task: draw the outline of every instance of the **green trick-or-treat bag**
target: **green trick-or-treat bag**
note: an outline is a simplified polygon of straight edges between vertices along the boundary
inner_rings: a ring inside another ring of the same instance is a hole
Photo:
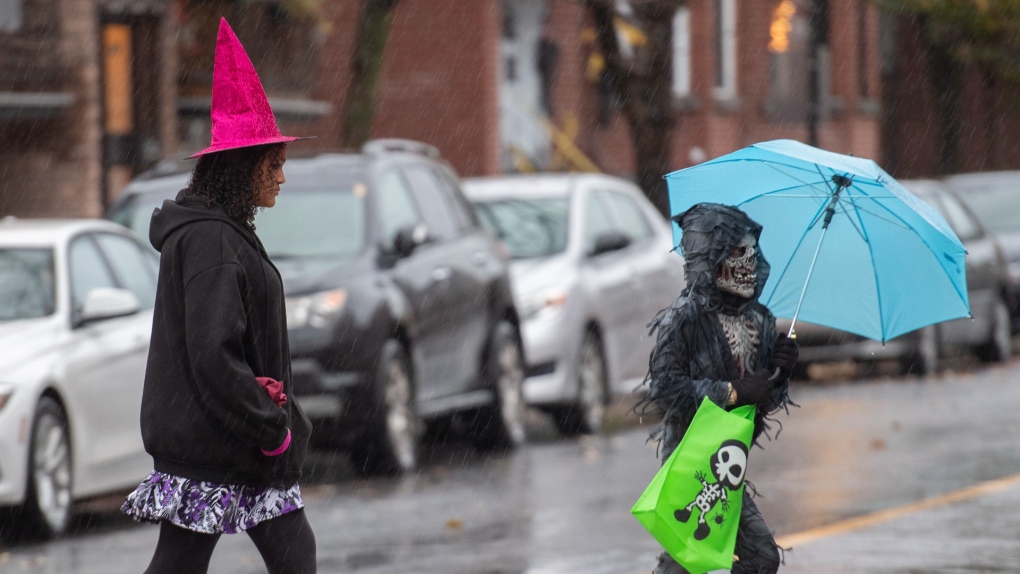
[[[676,561],[693,574],[702,574],[708,571],[731,568],[741,510],[749,448],[753,437],[755,406],[746,406],[727,411],[704,398],[681,442],[660,469],[634,506],[631,512]]]

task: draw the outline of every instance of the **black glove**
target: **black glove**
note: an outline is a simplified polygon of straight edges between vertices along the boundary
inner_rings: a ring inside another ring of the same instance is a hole
[[[758,405],[768,402],[771,403],[771,392],[774,385],[769,379],[770,373],[766,370],[760,370],[748,374],[743,378],[731,382],[732,387],[736,392],[736,399],[735,406],[741,406],[753,404]]]
[[[792,372],[799,357],[799,347],[796,341],[790,338],[784,333],[779,333],[775,342],[772,357],[772,366],[781,370],[786,377]]]

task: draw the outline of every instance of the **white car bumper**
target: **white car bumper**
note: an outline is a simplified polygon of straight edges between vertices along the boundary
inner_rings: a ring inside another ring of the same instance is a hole
[[[4,506],[21,504],[24,500],[26,484],[28,455],[28,445],[36,396],[28,389],[20,388],[13,393],[4,408],[0,410],[0,505]]]
[[[570,332],[561,310],[554,310],[541,313],[523,322],[522,334],[528,366],[529,376],[524,385],[524,394],[526,402],[533,405],[544,405],[570,403],[574,401],[576,393],[573,374],[575,362],[572,349],[576,348],[575,336]]]

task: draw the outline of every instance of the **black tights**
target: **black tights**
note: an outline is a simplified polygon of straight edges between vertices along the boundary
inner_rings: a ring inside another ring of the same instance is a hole
[[[260,553],[270,574],[316,574],[316,552],[314,535],[302,508],[259,524],[246,531]],[[220,535],[193,532],[165,521],[161,523],[160,535],[152,561],[144,574],[206,574],[212,554]]]

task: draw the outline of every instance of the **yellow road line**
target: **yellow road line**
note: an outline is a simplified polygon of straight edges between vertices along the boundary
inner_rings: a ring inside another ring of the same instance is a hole
[[[980,496],[1002,491],[1020,484],[1020,473],[1003,478],[982,483],[942,495],[901,506],[845,520],[824,526],[782,536],[777,538],[777,543],[784,548],[796,547],[824,538],[839,535],[905,516],[914,513],[960,502]]]

